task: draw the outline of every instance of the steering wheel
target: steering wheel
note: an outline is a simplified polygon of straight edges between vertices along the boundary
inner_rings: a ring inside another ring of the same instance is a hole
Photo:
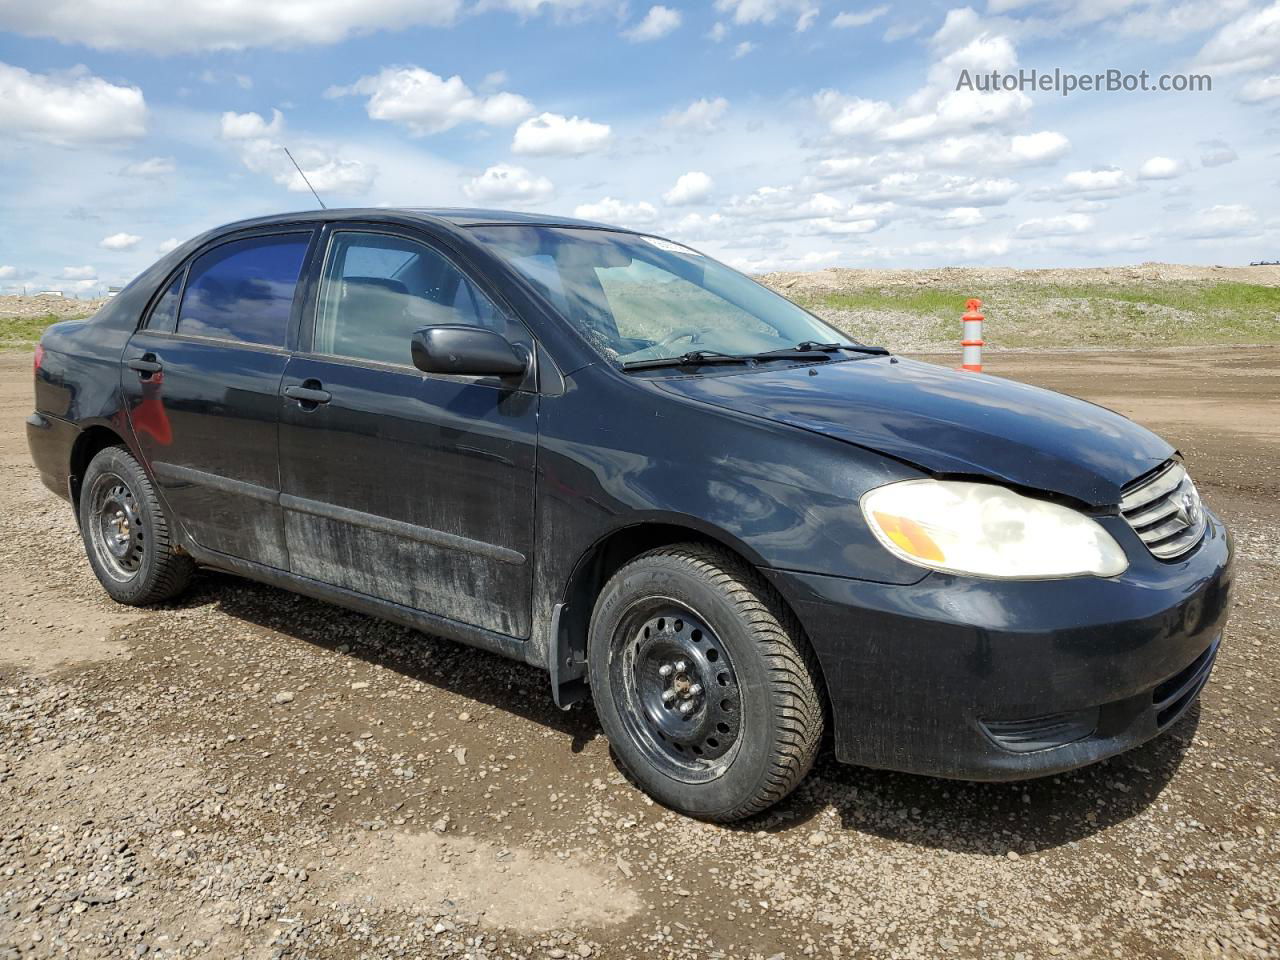
[[[683,327],[672,331],[666,337],[655,343],[649,349],[669,348],[676,342],[687,337],[691,343],[696,343],[699,336],[706,331],[707,327]]]

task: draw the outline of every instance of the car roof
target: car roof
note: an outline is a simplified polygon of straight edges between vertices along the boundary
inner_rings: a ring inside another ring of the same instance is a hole
[[[394,207],[348,208],[296,211],[255,218],[225,225],[217,229],[217,233],[243,228],[288,223],[356,219],[375,220],[396,220],[415,219],[446,224],[453,227],[468,227],[480,225],[530,225],[605,229],[623,232],[635,232],[623,228],[597,222],[547,214],[474,208],[419,207],[400,206]]]

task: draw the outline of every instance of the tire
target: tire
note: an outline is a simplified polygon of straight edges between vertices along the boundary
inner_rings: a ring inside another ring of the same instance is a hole
[[[824,702],[816,664],[798,622],[756,571],[725,551],[698,544],[679,544],[646,552],[619,570],[600,591],[591,620],[588,652],[590,684],[597,714],[619,762],[653,799],[682,813],[709,821],[730,822],[757,814],[786,797],[810,771],[824,730]]]
[[[139,606],[171,600],[187,587],[194,569],[194,562],[175,548],[173,529],[146,474],[131,454],[123,447],[107,447],[96,454],[86,470],[79,501],[80,530],[92,569],[110,596],[119,603]]]

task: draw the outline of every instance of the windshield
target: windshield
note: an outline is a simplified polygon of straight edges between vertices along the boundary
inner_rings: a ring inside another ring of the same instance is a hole
[[[594,229],[491,225],[472,228],[475,236],[509,262],[549,299],[604,357],[620,366],[697,354],[750,355],[793,348],[802,343],[850,343],[849,338],[782,297],[733,270],[682,245],[658,238]]]

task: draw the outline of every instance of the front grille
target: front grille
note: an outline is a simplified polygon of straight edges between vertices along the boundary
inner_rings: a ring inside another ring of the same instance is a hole
[[[1198,492],[1181,463],[1170,461],[1154,474],[1128,487],[1122,492],[1121,513],[1154,556],[1163,560],[1173,560],[1188,552],[1199,543],[1206,529],[1206,517]]]

